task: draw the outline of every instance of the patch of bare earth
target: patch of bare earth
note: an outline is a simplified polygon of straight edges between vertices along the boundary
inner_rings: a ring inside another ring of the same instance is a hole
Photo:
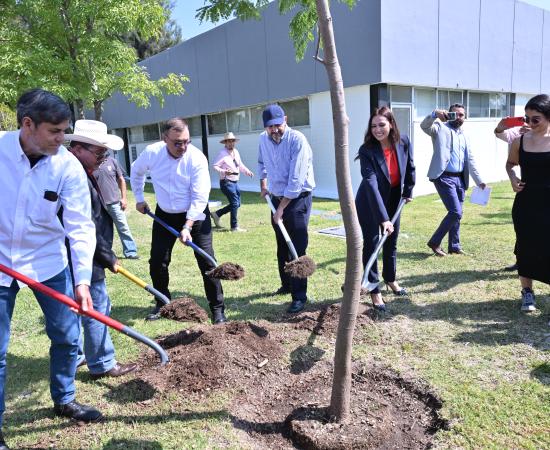
[[[144,360],[139,375],[142,381],[158,391],[176,391],[185,395],[207,395],[213,391],[228,389],[236,394],[229,408],[234,426],[247,434],[242,436],[252,448],[354,449],[373,448],[430,448],[434,433],[446,425],[439,415],[441,403],[427,385],[417,380],[404,378],[386,368],[355,365],[353,372],[350,422],[345,425],[329,422],[326,409],[330,402],[332,379],[332,363],[326,360],[323,350],[313,345],[310,338],[305,346],[303,329],[310,331],[309,335],[333,337],[338,321],[339,305],[330,305],[317,310],[302,313],[282,324],[241,322],[231,322],[224,325],[208,326],[203,325],[165,337],[159,341],[169,354],[171,362],[161,369],[151,355]],[[358,327],[372,322],[366,309],[358,315]],[[291,351],[281,343],[290,341],[299,344]]]
[[[160,311],[161,316],[168,319],[184,322],[205,322],[209,319],[207,312],[202,308],[191,298],[184,297],[173,299],[168,305],[163,306]]]

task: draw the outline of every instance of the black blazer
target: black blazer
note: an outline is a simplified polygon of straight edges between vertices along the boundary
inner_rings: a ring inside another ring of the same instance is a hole
[[[113,240],[113,222],[104,205],[102,200],[88,175],[88,185],[90,190],[91,200],[92,219],[96,228],[96,246],[93,261],[92,281],[100,280],[105,278],[105,268],[109,268],[113,266],[116,261],[116,256],[112,250]]]
[[[388,168],[384,156],[383,149],[377,140],[374,144],[368,146],[364,143],[360,148],[358,154],[361,169],[362,181],[357,194],[356,201],[359,216],[367,216],[378,224],[390,220],[387,210],[388,203],[390,198],[391,187]],[[396,147],[396,152],[400,174],[400,180],[401,198],[411,198],[413,188],[415,184],[415,169],[412,144],[407,135],[402,135],[400,140]]]

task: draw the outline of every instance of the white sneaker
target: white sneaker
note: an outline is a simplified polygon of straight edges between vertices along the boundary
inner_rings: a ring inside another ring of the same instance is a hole
[[[237,228],[233,228],[232,227],[231,232],[247,232],[247,230],[239,227],[235,227]]]
[[[522,296],[522,302],[521,311],[526,312],[531,312],[536,310],[535,302],[535,298],[534,294],[532,290],[528,288],[525,288],[521,290]]]
[[[212,218],[214,222],[216,227],[221,228],[220,218],[215,211],[211,211],[210,213]]]

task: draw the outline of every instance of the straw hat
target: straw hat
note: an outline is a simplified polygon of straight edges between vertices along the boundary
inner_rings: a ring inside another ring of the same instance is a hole
[[[235,135],[231,132],[227,132],[229,133],[225,133],[224,136],[222,140],[220,140],[220,143],[224,143],[228,140],[232,140],[239,141],[239,139],[235,137]]]
[[[93,120],[77,120],[75,123],[73,134],[65,134],[65,139],[68,141],[77,141],[115,150],[123,149],[124,143],[123,139],[115,135],[107,133],[107,125],[102,122]]]

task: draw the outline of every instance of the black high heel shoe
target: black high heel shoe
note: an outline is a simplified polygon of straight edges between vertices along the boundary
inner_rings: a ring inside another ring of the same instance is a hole
[[[379,311],[380,312],[386,312],[386,307],[385,303],[375,304],[373,299],[373,295],[371,292],[371,302],[375,310]],[[376,295],[375,293],[374,295]]]
[[[402,288],[398,290],[394,290],[390,285],[389,283],[385,283],[386,285],[386,291],[391,290],[395,296],[408,296],[408,291],[407,293],[406,289]]]

